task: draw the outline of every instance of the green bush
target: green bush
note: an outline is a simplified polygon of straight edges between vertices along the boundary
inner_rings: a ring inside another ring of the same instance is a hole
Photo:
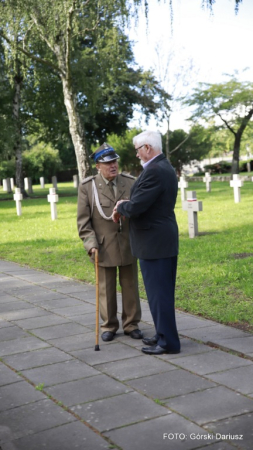
[[[253,169],[253,160],[248,160],[244,161],[240,161],[239,164],[239,171],[241,172],[245,172],[249,171],[247,169],[247,163],[250,163],[250,171],[252,171]]]
[[[230,162],[224,161],[219,161],[219,162],[212,164],[204,166],[205,172],[209,171],[212,174],[217,174],[230,173],[232,164]]]
[[[0,179],[10,178],[14,178],[15,174],[15,160],[13,159],[9,160],[0,162]]]
[[[31,177],[33,182],[35,183],[39,182],[39,178],[43,176],[46,181],[50,181],[52,176],[56,174],[57,171],[61,169],[62,164],[59,155],[59,151],[53,148],[50,144],[46,144],[43,142],[37,142],[31,149],[24,151],[23,156],[23,171],[25,177]]]

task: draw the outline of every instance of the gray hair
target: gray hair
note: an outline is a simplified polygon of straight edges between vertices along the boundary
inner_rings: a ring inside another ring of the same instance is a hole
[[[145,131],[133,137],[133,144],[139,147],[146,144],[151,146],[154,150],[161,153],[162,151],[162,140],[160,132],[154,131]]]

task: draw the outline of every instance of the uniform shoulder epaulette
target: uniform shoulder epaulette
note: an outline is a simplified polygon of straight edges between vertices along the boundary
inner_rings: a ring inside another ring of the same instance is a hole
[[[130,178],[135,180],[135,177],[127,173],[123,172],[120,174],[125,177]]]
[[[81,185],[85,184],[95,178],[95,175],[91,176],[90,176],[82,180],[81,184],[83,184]]]

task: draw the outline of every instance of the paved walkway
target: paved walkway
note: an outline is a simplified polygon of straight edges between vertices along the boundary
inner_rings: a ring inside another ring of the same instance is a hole
[[[253,335],[181,312],[176,313],[183,351],[177,355],[148,356],[141,353],[142,343],[124,335],[121,328],[113,342],[107,343],[100,342],[100,351],[94,351],[95,341],[95,290],[93,286],[39,271],[22,267],[14,263],[0,261],[0,450],[57,450],[92,449],[153,450],[201,449],[214,450],[253,449]],[[147,302],[142,302],[143,317],[141,327],[146,336],[152,336],[154,332]]]

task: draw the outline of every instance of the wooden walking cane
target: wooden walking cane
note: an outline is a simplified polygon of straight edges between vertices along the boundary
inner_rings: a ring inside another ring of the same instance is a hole
[[[98,249],[95,249],[95,264],[96,282],[96,336],[95,351],[99,351],[100,350],[99,345],[99,283],[98,274],[99,276],[98,267]]]

